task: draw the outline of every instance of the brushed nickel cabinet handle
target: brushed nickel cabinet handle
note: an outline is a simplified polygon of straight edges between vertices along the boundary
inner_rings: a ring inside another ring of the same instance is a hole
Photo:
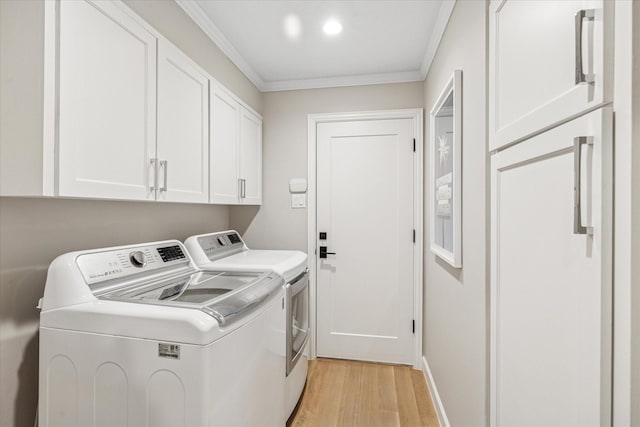
[[[166,192],[168,188],[168,161],[166,160],[160,160],[159,165],[160,163],[160,168],[163,168],[164,173],[163,174],[164,179],[163,186],[158,190],[162,192]]]
[[[150,161],[150,165],[153,176],[150,180],[149,190],[152,192],[156,192],[157,190],[157,185],[156,187],[158,175],[157,174],[157,159],[155,158],[151,158]]]
[[[585,74],[583,70],[582,43],[583,25],[584,20],[594,21],[594,17],[595,13],[594,9],[589,9],[585,10],[579,10],[575,16],[575,84],[592,83],[596,80],[594,74]]]
[[[581,149],[583,145],[589,145],[593,144],[593,137],[580,136],[582,137],[574,137],[574,218],[574,234],[590,234],[588,228],[582,225],[581,210],[581,206],[582,202],[581,197]]]

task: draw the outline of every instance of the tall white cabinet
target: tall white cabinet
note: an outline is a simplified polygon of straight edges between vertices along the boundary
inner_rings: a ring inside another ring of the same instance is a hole
[[[608,426],[611,422],[612,275],[612,155],[613,145],[611,99],[612,40],[611,35],[612,1],[574,1],[552,2],[501,0],[490,4],[490,109],[489,120],[491,160],[491,320],[490,423],[493,427],[561,426],[565,427]]]
[[[155,198],[151,160],[155,157],[156,137],[156,38],[118,7],[110,2],[60,1],[59,70],[59,132],[57,140],[59,195],[145,200]]]

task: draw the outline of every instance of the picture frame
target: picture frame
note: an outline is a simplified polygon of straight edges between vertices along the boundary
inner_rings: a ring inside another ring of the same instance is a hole
[[[445,86],[430,112],[430,180],[429,184],[430,204],[430,248],[433,253],[455,268],[462,268],[462,181],[462,70],[454,70],[453,74]]]

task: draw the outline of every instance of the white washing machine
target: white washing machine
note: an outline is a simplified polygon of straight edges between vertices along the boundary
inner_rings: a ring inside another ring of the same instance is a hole
[[[304,252],[279,250],[250,250],[235,230],[192,236],[184,242],[195,263],[201,268],[216,268],[231,271],[272,271],[283,277],[285,283],[286,319],[285,329],[286,335],[286,370],[285,415],[289,416],[294,409],[301,395],[306,381],[308,361],[305,353],[309,335],[309,297],[307,256]]]
[[[281,325],[285,321],[283,279],[273,272],[205,271],[196,268],[183,245],[177,241],[160,242],[69,253],[56,258],[50,265],[44,295],[41,301],[40,333],[39,421],[41,426],[137,426],[170,427],[189,426],[250,427],[263,426],[284,427],[287,418],[284,412],[285,363],[284,356],[285,337]]]

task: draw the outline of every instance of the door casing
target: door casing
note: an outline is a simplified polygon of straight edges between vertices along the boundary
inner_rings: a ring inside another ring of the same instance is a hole
[[[308,114],[308,220],[308,250],[310,299],[309,303],[310,319],[310,341],[309,354],[310,358],[316,358],[317,354],[317,264],[316,259],[317,235],[317,218],[316,211],[317,183],[316,179],[317,171],[317,127],[318,123],[394,119],[412,119],[414,124],[415,145],[414,166],[414,218],[415,240],[414,248],[413,305],[415,325],[413,347],[413,367],[420,370],[422,366],[423,272],[423,240],[424,226],[423,189],[424,166],[423,133],[423,109],[386,110],[340,113]]]

